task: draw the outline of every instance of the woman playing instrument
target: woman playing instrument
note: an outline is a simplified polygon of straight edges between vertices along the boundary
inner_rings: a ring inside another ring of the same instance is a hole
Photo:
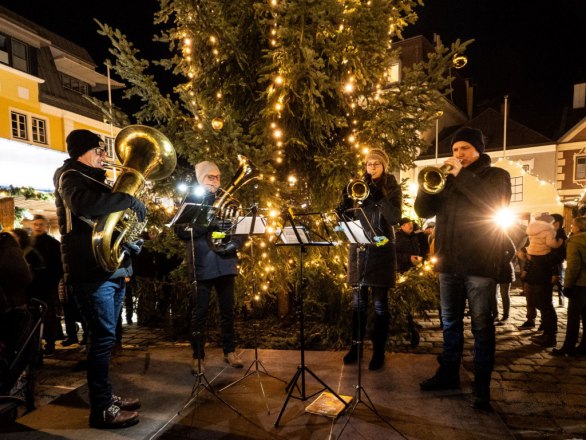
[[[373,345],[373,354],[369,366],[369,370],[379,370],[383,365],[389,325],[388,290],[395,285],[396,271],[396,262],[393,225],[397,224],[401,217],[402,195],[401,188],[393,175],[389,173],[389,158],[384,150],[376,148],[369,151],[365,156],[364,183],[368,188],[368,196],[360,201],[352,199],[354,191],[346,189],[343,193],[343,198],[338,208],[339,213],[349,219],[359,221],[371,243],[365,244],[351,244],[349,249],[348,282],[353,287],[352,342],[350,350],[344,357],[344,364],[354,364],[361,355],[359,348],[362,344],[366,327],[368,298],[370,292],[374,309],[374,322],[372,339]]]

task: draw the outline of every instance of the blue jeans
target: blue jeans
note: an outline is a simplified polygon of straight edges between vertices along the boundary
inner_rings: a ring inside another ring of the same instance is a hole
[[[444,341],[442,360],[447,365],[460,365],[464,344],[464,328],[463,321],[465,305],[467,298],[471,315],[472,331],[474,338],[474,360],[475,372],[479,369],[491,371],[494,365],[495,347],[495,329],[493,320],[491,302],[495,292],[495,283],[494,279],[483,277],[462,275],[446,273],[440,273],[440,294]]]
[[[123,278],[102,282],[78,283],[73,286],[74,292],[84,318],[87,322],[89,334],[87,357],[87,378],[89,391],[90,405],[92,411],[101,411],[109,407],[112,402],[112,389],[109,377],[109,368],[111,353],[116,341],[116,324],[121,311],[122,304],[125,293],[125,282]]]
[[[214,279],[198,281],[196,303],[192,312],[191,327],[192,334],[191,341],[193,352],[193,358],[205,359],[206,328],[209,309],[209,304],[212,288],[215,288],[217,296],[220,312],[220,320],[223,350],[224,354],[235,352],[234,312],[234,291],[235,275],[226,275]]]

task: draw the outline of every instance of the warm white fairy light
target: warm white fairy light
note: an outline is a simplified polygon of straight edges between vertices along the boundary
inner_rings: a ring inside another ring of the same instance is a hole
[[[275,129],[273,133],[273,137],[276,139],[280,139],[283,135],[283,134],[282,130],[277,128],[278,129]]]
[[[278,75],[275,79],[275,83],[278,85],[282,85],[284,81],[283,77],[280,75]]]

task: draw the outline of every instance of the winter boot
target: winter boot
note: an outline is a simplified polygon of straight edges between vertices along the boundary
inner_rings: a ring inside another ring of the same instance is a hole
[[[389,319],[389,315],[375,315],[375,319],[373,333],[373,355],[368,368],[372,371],[380,369],[384,365],[385,349],[388,336]]]
[[[487,411],[493,411],[490,402],[490,385],[492,368],[489,368],[485,366],[481,366],[475,365],[475,375],[473,387],[473,396],[474,398],[472,406],[476,409]]]
[[[361,359],[363,355],[363,342],[366,326],[367,314],[362,312],[353,311],[352,318],[352,344],[348,353],[344,356],[343,361],[344,364],[351,364],[356,363],[359,358]]]
[[[450,390],[460,388],[459,364],[455,363],[454,364],[445,362],[440,355],[438,359],[440,366],[436,371],[434,376],[420,383],[420,389],[423,391]]]

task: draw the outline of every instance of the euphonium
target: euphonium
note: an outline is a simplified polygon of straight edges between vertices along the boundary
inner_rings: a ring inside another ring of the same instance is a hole
[[[444,164],[443,166],[439,167],[428,166],[423,168],[418,175],[418,184],[422,191],[429,194],[439,194],[444,188],[446,183],[447,173],[452,167],[448,164]]]
[[[177,161],[175,150],[168,138],[159,131],[151,127],[140,125],[130,125],[121,130],[115,140],[115,151],[122,164],[113,166],[122,172],[115,182],[111,192],[121,192],[138,197],[144,188],[146,180],[159,180],[167,177],[174,171]],[[125,210],[112,213],[98,218],[94,224],[92,238],[92,245],[95,257],[102,268],[108,272],[113,272],[120,266],[125,255],[121,244],[137,240],[147,222],[138,222],[135,213],[130,210]]]
[[[365,180],[359,178],[355,178],[349,182],[346,188],[347,193],[350,198],[356,201],[360,202],[365,200],[369,196],[370,192],[369,186]]]
[[[260,174],[257,169],[248,158],[242,155],[238,155],[239,167],[228,186],[224,189],[219,189],[216,198],[207,215],[208,225],[215,219],[220,227],[220,231],[211,232],[209,243],[213,250],[217,250],[222,244],[227,232],[231,229],[241,212],[241,203],[233,197],[237,191],[252,180],[260,178]]]

